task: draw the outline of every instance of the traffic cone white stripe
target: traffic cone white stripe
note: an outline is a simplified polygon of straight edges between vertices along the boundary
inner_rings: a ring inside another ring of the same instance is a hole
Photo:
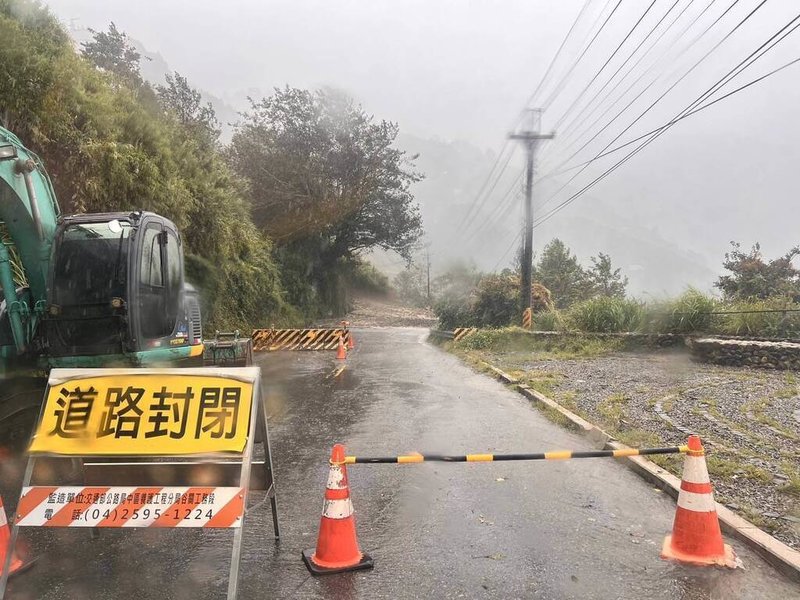
[[[8,525],[7,515],[3,506],[1,502],[0,505],[0,527],[4,527]]]
[[[717,509],[712,495],[707,493],[701,494],[681,490],[677,502],[678,507],[695,512],[713,512]]]
[[[332,490],[338,490],[347,488],[343,472],[340,465],[331,465],[329,472],[329,475],[327,483],[327,489]]]
[[[352,516],[354,511],[352,502],[350,498],[345,499],[333,500],[326,499],[324,503],[322,515],[327,518],[334,519],[344,519]]]
[[[684,472],[682,480],[691,483],[696,483],[701,484],[710,483],[710,480],[704,457],[697,457],[689,455],[685,458]]]

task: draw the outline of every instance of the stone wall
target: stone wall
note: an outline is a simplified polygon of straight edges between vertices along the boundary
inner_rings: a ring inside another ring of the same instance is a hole
[[[694,338],[686,340],[695,361],[734,366],[745,366],[770,369],[785,369],[800,370],[800,343],[783,341],[767,341],[741,340],[714,338]]]
[[[622,341],[622,349],[631,351],[668,348],[690,350],[693,361],[732,366],[741,366],[770,369],[783,369],[800,370],[800,341],[765,339],[754,339],[722,336],[708,337],[674,334],[616,333],[603,333],[528,331],[517,329],[513,335],[528,336],[545,341],[552,341],[598,339],[614,339]],[[431,338],[453,340],[453,332],[431,330]]]

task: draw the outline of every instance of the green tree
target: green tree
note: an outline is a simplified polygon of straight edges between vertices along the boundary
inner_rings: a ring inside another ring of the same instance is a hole
[[[587,280],[593,294],[613,298],[624,298],[628,281],[627,276],[622,276],[620,268],[614,269],[609,254],[599,253],[597,257],[591,257],[592,267],[586,272]]]
[[[47,9],[37,4],[15,0],[0,0],[0,70],[0,122],[5,127],[22,135],[36,130],[41,121],[41,113],[46,110],[49,90],[58,76],[56,63],[69,42],[67,35]]]
[[[220,132],[220,125],[213,106],[210,102],[203,105],[201,93],[190,86],[187,79],[175,71],[174,73],[165,75],[167,86],[156,86],[156,93],[162,107],[198,138],[211,144],[219,138]]]
[[[82,54],[96,66],[104,71],[114,74],[123,80],[140,85],[142,81],[140,70],[141,55],[130,42],[127,34],[119,30],[112,21],[107,32],[98,31],[89,29],[94,38],[90,41],[82,43]]]
[[[785,297],[800,300],[800,271],[791,263],[800,253],[800,247],[793,247],[783,256],[770,260],[764,258],[757,242],[748,253],[743,252],[739,243],[731,242],[732,248],[725,256],[723,267],[731,274],[720,276],[714,286],[720,289],[727,300],[767,299],[773,297]]]
[[[591,295],[591,285],[586,273],[579,263],[576,257],[560,239],[556,238],[546,245],[539,260],[534,269],[533,280],[541,284],[551,292],[553,302],[557,308],[564,308]]]
[[[396,252],[408,259],[421,233],[421,219],[409,185],[421,178],[413,169],[413,159],[393,146],[399,129],[394,123],[376,120],[344,94],[329,89],[313,92],[287,87],[258,102],[251,101],[251,108],[236,129],[230,150],[231,165],[250,185],[253,217],[258,226],[273,239],[278,247],[276,255],[284,267],[287,289],[294,301],[311,306],[316,302],[336,312],[344,310],[341,291],[341,265],[352,260],[362,251],[376,246]]]
[[[41,156],[47,166],[64,213],[151,210],[173,220],[181,230],[185,244],[187,274],[199,284],[206,300],[205,321],[210,328],[237,328],[295,319],[296,315],[285,302],[271,243],[254,225],[249,214],[245,182],[235,176],[222,156],[155,102],[155,94],[146,83],[121,78],[119,74],[97,69],[89,60],[78,55],[52,15],[33,0],[0,0],[0,87],[0,114],[27,145]],[[26,56],[21,57],[17,49],[24,48]]]
[[[393,280],[392,284],[401,300],[413,306],[423,307],[429,305],[429,299],[427,293],[427,275],[422,266],[416,263],[412,263],[407,268],[396,275]]]

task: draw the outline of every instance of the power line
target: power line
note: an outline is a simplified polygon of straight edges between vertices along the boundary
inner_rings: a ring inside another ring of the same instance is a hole
[[[515,196],[511,194],[521,181],[524,171],[520,171],[517,177],[513,180],[511,185],[501,197],[497,204],[497,210],[492,213],[489,218],[480,223],[476,229],[471,234],[465,229],[466,234],[464,238],[465,242],[472,241],[481,231],[490,229],[494,225],[501,222],[509,212],[509,208],[514,206],[514,201],[519,197],[519,193]]]
[[[643,95],[661,78],[657,76],[629,102],[602,128],[598,131],[577,150],[565,160],[560,163],[555,169],[560,169],[582,151],[590,143],[615,122]],[[674,58],[673,62],[678,60],[691,49],[714,27],[722,20],[725,16],[741,0],[734,0],[731,5],[698,35]],[[608,113],[649,71],[645,70],[596,120],[600,119]],[[656,100],[656,103],[679,84],[700,63],[712,52],[717,48],[715,47],[679,79],[672,84],[660,98]],[[591,127],[578,136],[564,148],[564,152],[580,141],[580,137],[588,133]],[[710,3],[702,13],[679,35],[678,40],[692,27],[711,5]],[[665,54],[653,64],[657,64],[667,55]],[[670,78],[673,74],[678,72],[676,68],[666,79]]]
[[[651,135],[669,127],[673,124],[698,113],[721,101],[726,99],[795,64],[800,61],[799,57],[731,91],[720,97],[697,108],[682,116],[631,140],[613,148],[585,162],[561,171],[548,174],[547,177],[554,177],[589,164],[616,152],[626,147]]]
[[[596,105],[594,109],[587,114],[579,122],[577,117],[569,124],[561,136],[562,145],[572,137],[572,133],[579,130],[605,102],[642,61],[656,46],[664,36],[675,24],[691,5],[691,1],[661,34],[654,43],[636,62]],[[673,47],[707,12],[716,0],[711,0],[704,9],[691,20],[667,47],[663,53],[653,62],[649,69],[645,69],[615,100],[610,103],[604,111],[593,120],[592,124],[598,122],[602,119],[657,65],[661,63],[668,55]],[[591,125],[558,150],[564,153],[574,146],[591,129]],[[705,35],[715,22],[688,44],[673,60],[677,60],[695,45],[701,37]],[[631,105],[659,80],[658,75],[654,80],[643,89],[627,106]],[[623,113],[624,109],[617,116]],[[739,1],[735,0],[734,4]]]
[[[640,120],[673,89],[692,72],[712,53],[760,9],[768,0],[762,0],[760,3],[718,42],[685,73],[652,103],[621,132],[599,152],[604,152],[615,142]],[[610,125],[610,123],[605,126],[571,156],[567,160],[562,162],[557,168],[561,167],[572,159],[580,152],[605,129]],[[584,171],[586,166],[574,175],[560,188],[546,200],[542,205],[550,201]],[[630,103],[610,122],[612,122],[632,104]],[[715,22],[724,16],[729,11],[725,11]],[[739,0],[735,0],[728,10],[734,6]]]
[[[676,116],[670,123],[641,144],[605,172],[579,191],[568,198],[538,220],[535,226],[540,225],[603,179],[664,133],[678,121],[681,116],[709,95],[719,89],[720,84],[724,85],[733,77],[737,75],[760,58],[798,28],[800,24],[796,25],[766,49],[761,51],[784,31],[800,18],[799,14],[766,41],[710,88]]]
[[[593,0],[586,0],[584,4],[572,24],[553,58],[550,63],[545,73],[534,91],[525,103],[525,107],[532,106],[535,99],[551,72],[566,44],[568,40],[582,16]],[[516,127],[517,123],[512,128]]]
[[[541,109],[546,110],[563,89],[572,73],[603,30],[610,19],[614,14],[623,0],[619,0],[611,12],[591,39],[591,41],[584,48],[578,57],[568,71],[561,80],[554,90],[543,104]],[[609,0],[599,15],[597,21],[593,24],[592,28],[596,25],[605,10],[610,4],[612,0]]]
[[[492,269],[491,271],[495,272],[500,265],[518,242],[522,236],[523,231],[522,230],[513,238],[511,243]]]
[[[468,219],[467,216],[461,220],[460,224],[456,228],[455,232],[468,230],[473,225],[475,221],[480,215],[482,209],[489,199],[492,193],[498,184],[504,173],[514,153],[514,149],[512,148],[490,187],[483,197],[482,201],[478,201],[480,194],[476,196],[476,200],[471,207],[475,209],[474,211],[470,210],[473,214]],[[485,189],[485,184],[481,189]],[[508,146],[507,142],[504,148]],[[488,184],[489,179],[486,180]]]
[[[507,158],[482,202],[480,200],[500,161],[503,153],[510,144],[507,138],[494,163],[474,200],[456,228],[456,231],[471,227],[474,221],[480,213],[480,209],[486,202],[502,176],[510,160],[513,150]],[[530,104],[542,87],[553,68],[574,29],[590,4],[592,0],[586,0],[583,6],[576,17],[549,65],[542,79],[526,104]],[[512,129],[518,125],[519,119],[512,125]]]
[[[587,117],[594,113],[605,101],[610,96],[653,49],[683,15],[691,5],[691,0],[654,41],[646,51],[640,55],[638,59],[633,65],[617,82],[599,102],[595,102],[604,89],[612,82],[614,78],[638,51],[644,43],[655,31],[678,4],[682,0],[676,0],[654,26],[648,34],[644,37],[625,62],[623,62],[617,70],[606,83],[584,107],[570,122],[564,129],[560,130],[560,139],[565,140],[570,133],[576,129],[574,126],[585,112],[589,108],[593,106]],[[710,7],[714,0],[711,1],[706,8]],[[579,126],[583,124],[584,120],[579,121]],[[644,75],[649,71],[645,70]]]
[[[796,308],[787,308],[785,309],[769,309],[747,310],[726,311],[688,312],[680,312],[658,313],[656,314],[667,315],[679,315],[683,316],[692,315],[723,315],[746,314],[780,313],[789,313],[800,312],[800,309]]]
[[[653,0],[647,8],[627,34],[604,63],[570,105],[555,124],[553,129],[557,129],[561,123],[565,120],[567,116],[588,91],[592,85],[613,59],[622,47],[638,27],[657,1]]]

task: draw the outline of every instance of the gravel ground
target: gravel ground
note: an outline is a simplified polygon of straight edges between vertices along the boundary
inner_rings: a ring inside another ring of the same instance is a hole
[[[534,387],[630,444],[642,446],[657,444],[673,445],[685,442],[688,433],[699,433],[708,449],[708,462],[717,499],[796,549],[800,549],[800,372],[768,371],[692,363],[685,352],[662,352],[640,354],[622,353],[592,358],[553,359],[543,355],[519,352],[480,353],[485,360],[528,381]],[[669,460],[661,464],[680,475],[680,461]]]

